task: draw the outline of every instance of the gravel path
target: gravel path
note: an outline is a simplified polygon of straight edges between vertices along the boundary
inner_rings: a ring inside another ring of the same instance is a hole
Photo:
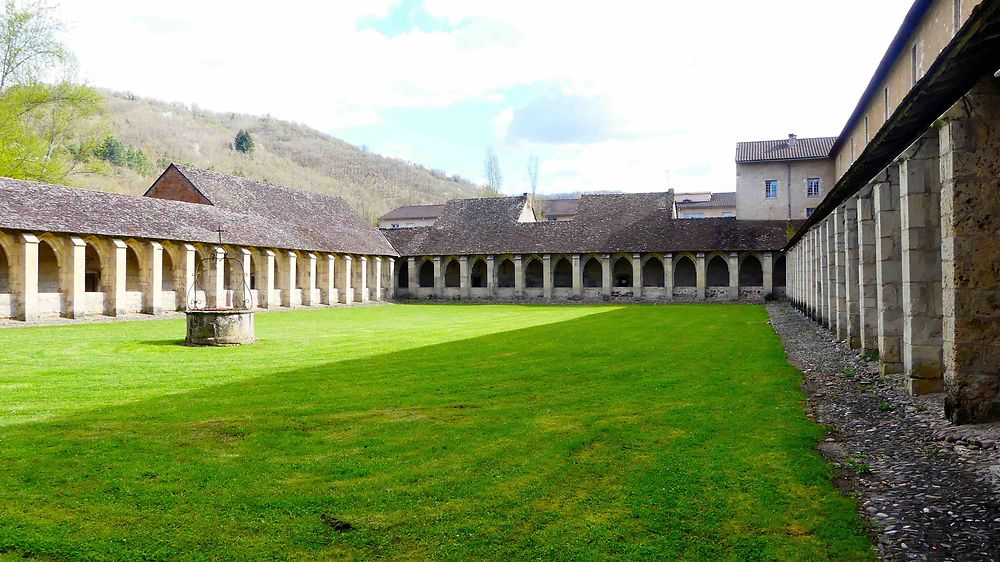
[[[816,324],[784,302],[767,305],[772,324],[783,341],[790,361],[804,373],[804,388],[809,395],[808,411],[810,416],[829,427],[829,434],[818,449],[839,469],[838,486],[858,495],[861,514],[867,518],[878,553],[888,560],[1000,560],[1000,424],[955,427],[943,417],[943,394],[913,397],[906,394],[901,376],[880,376],[877,363],[867,362],[843,342],[838,342],[830,331]]]

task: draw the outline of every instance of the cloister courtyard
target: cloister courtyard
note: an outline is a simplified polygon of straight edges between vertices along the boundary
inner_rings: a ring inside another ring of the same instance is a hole
[[[847,560],[874,558],[856,502],[833,486],[833,468],[814,450],[826,430],[805,416],[800,373],[789,364],[763,305],[699,305],[550,306],[406,304],[288,311],[257,315],[257,345],[231,348],[185,348],[183,319],[24,327],[0,330],[0,395],[0,559],[341,558],[471,559],[758,559]]]

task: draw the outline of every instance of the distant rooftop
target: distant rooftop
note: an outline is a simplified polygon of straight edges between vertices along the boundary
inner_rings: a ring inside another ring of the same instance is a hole
[[[821,159],[829,157],[830,153],[837,137],[798,138],[794,135],[789,135],[788,139],[742,142],[738,142],[736,148],[736,163],[751,163],[808,159]]]
[[[728,208],[736,206],[736,192],[719,192],[717,193],[711,193],[709,198],[702,197],[705,194],[691,194],[699,197],[693,197],[686,199],[683,193],[675,195],[676,206],[683,209],[704,208]]]
[[[445,207],[442,203],[432,205],[414,205],[402,206],[392,210],[381,216],[381,220],[427,219],[436,219],[441,215]]]
[[[543,215],[547,217],[559,217],[572,216],[577,214],[578,209],[580,202],[580,198],[570,198],[568,199],[552,199],[544,202]]]

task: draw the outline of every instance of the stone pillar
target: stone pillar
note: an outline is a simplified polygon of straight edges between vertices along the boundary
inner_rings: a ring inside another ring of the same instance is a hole
[[[858,266],[859,332],[862,352],[866,355],[878,351],[878,317],[877,294],[878,290],[876,269],[875,234],[875,215],[871,187],[867,186],[858,192],[857,201]]]
[[[416,258],[410,256],[407,260],[408,267],[407,271],[408,281],[408,291],[411,296],[417,295],[419,286],[418,279],[418,272],[416,266]]]
[[[697,252],[695,261],[696,269],[696,282],[697,300],[702,301],[706,300],[706,275],[705,252]]]
[[[573,297],[579,299],[583,296],[582,278],[581,256],[577,254],[573,254],[571,259],[572,263],[572,285]]]
[[[361,303],[369,302],[370,296],[368,286],[368,260],[367,256],[360,256],[359,261],[359,267],[360,281],[359,285],[360,299]],[[436,265],[440,265],[439,260]]]
[[[610,254],[604,254],[601,256],[602,272],[602,294],[606,296],[610,296],[612,292],[612,287],[611,280],[612,276],[610,258]]]
[[[844,251],[844,288],[846,315],[846,337],[851,349],[861,349],[861,343],[859,321],[860,316],[859,287],[858,277],[859,273],[859,251],[857,205],[857,197],[849,197],[844,206],[842,226],[842,235]]]
[[[65,316],[72,319],[81,318],[86,314],[85,301],[85,264],[86,242],[78,237],[69,237],[69,243],[65,246],[68,250],[68,264],[64,264],[67,274],[64,279]]]
[[[824,289],[824,325],[836,334],[836,301],[835,234],[833,223],[834,215],[830,214],[823,222]]]
[[[729,300],[734,301],[738,300],[739,296],[739,256],[737,252],[731,252],[729,255],[728,265],[729,273],[729,279],[728,296]]]
[[[902,337],[901,276],[901,258],[898,168],[895,164],[886,169],[885,177],[873,187],[876,239],[876,265],[878,321],[878,336],[882,374],[898,373],[902,371],[901,341]]]
[[[442,256],[434,256],[433,259],[434,285],[434,293],[439,299],[443,298],[444,290],[444,284],[443,271],[441,266],[442,264]]]
[[[385,298],[388,300],[394,299],[396,295],[396,289],[395,291],[397,277],[396,273],[395,262],[396,262],[395,258],[390,257],[387,258],[388,262],[387,273],[389,280],[387,284],[387,294]]]
[[[771,252],[762,252],[763,290],[763,295],[765,298],[773,294],[773,257]],[[786,256],[786,293],[790,291],[794,292],[794,260]],[[791,279],[788,275],[791,267]]]
[[[18,309],[17,318],[24,321],[35,321],[39,316],[38,291],[38,249],[39,239],[34,235],[23,232],[20,236],[17,260],[20,266],[18,304]]]
[[[551,254],[545,254],[542,256],[543,272],[543,298],[546,300],[551,300],[553,296],[553,284],[551,260]]]
[[[327,270],[325,304],[332,305],[339,303],[339,292],[336,287],[336,255],[332,254],[326,254]]]
[[[375,270],[374,275],[375,285],[375,301],[379,302],[383,301],[383,288],[382,259],[379,255],[374,258],[374,266]]]
[[[305,289],[303,291],[303,296],[304,304],[311,306],[315,306],[320,304],[320,294],[317,282],[317,264],[318,258],[313,252],[306,254],[306,267],[304,268],[306,277]]]
[[[146,261],[146,271],[147,275],[146,286],[143,296],[143,312],[148,314],[159,315],[163,314],[162,297],[162,266],[163,248],[161,244],[155,241],[150,241],[145,255]]]
[[[819,267],[820,263],[819,254],[819,227],[815,226],[808,232],[809,242],[809,261],[808,265],[809,269],[809,317],[818,322],[820,318],[820,309],[821,283],[819,273]]]
[[[297,288],[297,255],[290,251],[286,253],[287,268],[286,275],[286,290],[283,294],[283,306],[288,307],[294,306],[294,294]]]
[[[106,298],[106,314],[110,316],[124,316],[126,308],[127,257],[127,246],[121,239],[112,239],[108,247],[108,259],[111,271],[104,278]]]
[[[487,258],[487,292],[489,297],[494,297],[496,294],[496,275],[495,256],[489,255]]]
[[[1000,82],[987,76],[983,78],[942,118],[940,130],[941,228],[943,343],[946,388],[945,413],[954,423],[979,423],[1000,419],[1000,284],[1000,198],[996,187],[1000,173]]]
[[[193,245],[185,243],[180,248],[182,259],[180,263],[176,265],[180,270],[180,277],[181,283],[175,283],[175,292],[178,308],[184,310],[192,307],[197,299],[196,290],[196,277],[198,265],[198,257],[196,248]]]
[[[834,332],[838,340],[847,340],[847,308],[846,285],[846,251],[844,231],[844,218],[847,210],[842,205],[837,207],[831,215],[833,222],[831,226],[833,235],[831,243],[833,251],[833,274]]]
[[[642,299],[642,285],[643,287],[642,279],[641,256],[640,254],[633,254],[631,260],[633,280],[633,297],[636,299]]]
[[[471,298],[471,273],[469,265],[469,257],[464,255],[459,257],[460,273],[460,299],[467,300]]]
[[[912,395],[943,391],[943,377],[942,336],[940,194],[938,131],[932,133],[920,139],[903,154],[900,164],[901,278],[901,299],[903,319],[902,348],[903,369],[907,382],[907,389]]]
[[[343,286],[343,295],[342,293],[343,304],[348,305],[354,303],[353,273],[352,269],[353,265],[353,258],[349,255],[343,255],[344,266],[343,277],[344,281]]]
[[[514,256],[515,276],[514,298],[522,298],[524,294],[525,281],[523,264],[521,255]]]
[[[258,301],[257,306],[268,309],[278,306],[279,304],[275,299],[274,293],[276,286],[275,261],[275,252],[271,250],[264,250],[259,253],[260,260],[259,269],[257,276],[257,281]]]
[[[664,267],[664,298],[668,301],[673,301],[673,282],[674,278],[673,269],[673,257],[672,253],[665,254],[663,259]]]

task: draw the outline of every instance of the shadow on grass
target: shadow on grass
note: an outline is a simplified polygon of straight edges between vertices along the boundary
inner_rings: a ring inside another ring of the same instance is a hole
[[[563,559],[763,556],[848,559],[862,558],[867,546],[852,504],[832,488],[829,469],[811,448],[823,431],[805,418],[799,406],[798,374],[786,364],[778,338],[760,319],[764,310],[742,307],[628,307],[561,322],[285,372],[16,427],[4,432],[0,454],[0,549],[57,557],[172,558],[195,552],[207,558],[276,557],[544,558]],[[354,530],[337,534],[323,524],[324,516],[350,522]]]

